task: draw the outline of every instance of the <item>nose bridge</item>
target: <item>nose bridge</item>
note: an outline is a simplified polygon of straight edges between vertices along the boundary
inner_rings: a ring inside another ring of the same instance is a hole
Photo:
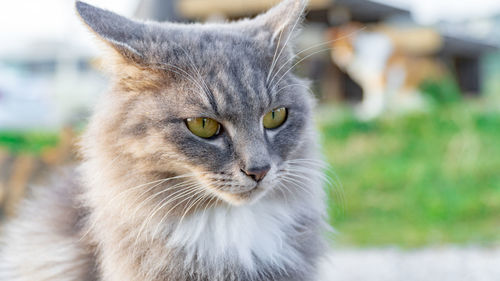
[[[256,128],[250,132],[244,132],[242,131],[237,133],[236,149],[241,160],[242,169],[250,170],[253,169],[258,169],[270,166],[270,156],[267,147],[266,141],[261,131],[257,128]]]

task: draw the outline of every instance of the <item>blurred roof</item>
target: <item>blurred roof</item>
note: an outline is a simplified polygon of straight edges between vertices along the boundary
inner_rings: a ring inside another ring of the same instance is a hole
[[[259,13],[273,6],[280,2],[280,0],[209,0],[211,1],[203,0],[178,0],[178,6],[180,14],[185,17],[191,19],[204,19],[214,15],[223,15],[229,17],[247,16]],[[333,2],[333,0],[309,0],[308,8],[312,10],[330,7]]]
[[[178,0],[140,0],[134,15],[136,18],[145,19],[150,19],[158,21],[180,21],[181,19],[178,11],[177,4]]]
[[[467,21],[473,19],[481,19],[491,17],[500,13],[500,1],[496,0],[411,0],[370,0],[370,2],[374,2],[399,8],[405,10],[410,11],[414,19],[420,24],[428,25],[429,24],[434,24],[442,21],[451,22],[458,22]]]
[[[336,0],[335,3],[349,8],[352,18],[357,21],[370,22],[378,21],[385,18],[396,15],[410,15],[410,11],[409,8],[400,6],[402,5],[394,5],[366,0]]]
[[[353,19],[357,21],[368,22],[380,21],[392,18],[404,17],[411,18],[420,24],[427,24],[435,27],[444,39],[444,51],[451,53],[468,55],[500,48],[500,39],[497,33],[493,15],[500,15],[500,1],[494,0],[477,0],[473,1],[465,0],[458,3],[447,0],[433,1],[425,0],[336,0],[336,4],[348,8]],[[426,21],[418,21],[423,17],[419,14],[430,9],[429,3],[433,4],[435,9],[428,12],[434,16],[432,20],[428,17]],[[476,22],[482,22],[487,24],[483,24],[479,27],[480,31],[474,28]],[[470,11],[467,15],[461,12],[465,9]],[[447,13],[455,14],[456,18],[450,17]],[[498,3],[493,5],[485,6],[489,3]],[[446,7],[450,6],[450,9],[443,8],[443,4]],[[455,20],[450,22],[450,18]]]

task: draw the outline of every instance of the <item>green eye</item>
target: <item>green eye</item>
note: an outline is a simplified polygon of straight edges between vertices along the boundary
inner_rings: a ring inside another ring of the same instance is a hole
[[[210,118],[202,117],[198,117],[196,118],[190,118],[186,119],[186,124],[188,128],[191,132],[197,136],[204,138],[210,138],[219,134],[220,132],[221,125],[216,121]]]
[[[268,129],[272,129],[276,128],[280,126],[286,121],[287,115],[287,109],[283,107],[278,108],[274,109],[265,115],[263,119],[263,123],[264,127]]]

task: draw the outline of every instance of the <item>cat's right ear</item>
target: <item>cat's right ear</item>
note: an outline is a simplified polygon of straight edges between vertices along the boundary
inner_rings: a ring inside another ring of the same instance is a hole
[[[122,57],[133,62],[140,63],[144,58],[143,48],[144,44],[147,26],[143,23],[129,19],[109,11],[101,9],[80,1],[76,1],[76,10],[82,20],[89,29],[100,39],[114,50],[118,52]]]

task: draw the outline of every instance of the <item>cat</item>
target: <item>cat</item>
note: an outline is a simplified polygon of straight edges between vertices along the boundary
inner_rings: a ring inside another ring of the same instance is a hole
[[[325,248],[324,236],[326,215],[322,185],[322,164],[312,117],[315,101],[308,89],[308,83],[291,73],[293,55],[291,43],[302,21],[307,2],[303,0],[286,0],[257,17],[228,23],[192,24],[145,22],[129,19],[82,2],[76,2],[76,10],[84,23],[104,45],[106,65],[111,76],[111,89],[100,100],[80,142],[82,165],[68,171],[65,177],[58,178],[52,187],[35,189],[32,195],[20,205],[17,216],[4,227],[0,262],[0,280],[24,281],[28,280],[147,281],[244,280],[249,281],[270,280],[307,281],[316,279],[316,266]]]

